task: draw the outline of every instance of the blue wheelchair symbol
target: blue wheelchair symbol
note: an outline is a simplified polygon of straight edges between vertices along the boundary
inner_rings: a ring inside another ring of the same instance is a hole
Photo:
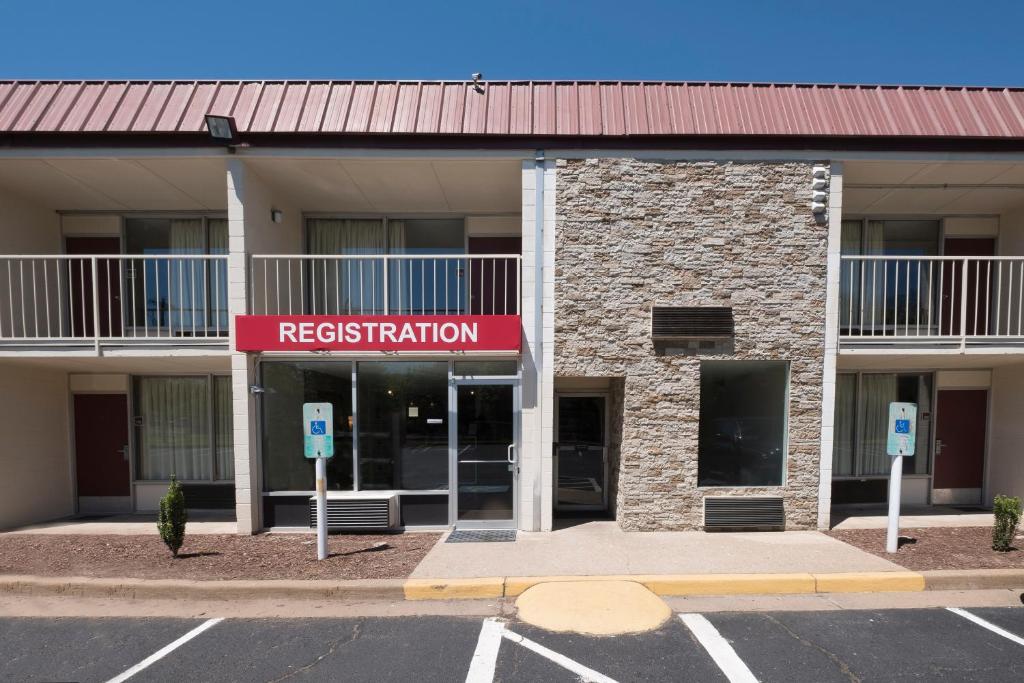
[[[895,433],[900,434],[910,434],[910,420],[901,419],[897,419],[895,422]]]
[[[322,420],[314,420],[310,422],[310,435],[326,435],[326,421]]]

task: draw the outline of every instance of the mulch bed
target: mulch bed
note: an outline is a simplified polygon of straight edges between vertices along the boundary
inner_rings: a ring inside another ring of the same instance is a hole
[[[254,536],[214,535],[187,536],[177,558],[173,558],[158,536],[72,535],[0,535],[0,573],[45,576],[118,577],[152,579],[183,579],[206,580],[233,579],[376,579],[406,578],[440,538],[440,533],[407,533],[388,535],[338,535],[329,537],[329,559],[317,562],[315,536],[304,534],[266,534]]]
[[[965,527],[961,528],[930,528],[900,529],[900,536],[915,539],[912,543],[904,543],[894,556],[885,552],[886,529],[834,530],[827,532],[830,536],[912,570],[1024,568],[1024,537],[1017,535],[1015,549],[1007,552],[996,552],[991,549],[991,527]]]

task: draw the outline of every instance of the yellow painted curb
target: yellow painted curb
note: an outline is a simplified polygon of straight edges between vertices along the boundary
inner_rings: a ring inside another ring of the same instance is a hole
[[[792,573],[794,574],[727,574],[638,576],[634,578],[656,594],[662,596],[714,595],[767,594],[800,594],[813,593],[815,589],[815,578],[810,574]]]
[[[606,581],[627,581],[639,583],[638,577],[627,575],[608,575],[573,576],[506,577],[504,595],[508,597],[515,597],[520,595],[528,589],[536,585],[548,583]]]
[[[411,579],[405,582],[403,588],[406,600],[454,599],[479,599],[498,598],[503,597],[504,579],[499,577],[487,578],[432,579]]]
[[[861,593],[870,592],[921,591],[925,590],[925,579],[922,574],[914,572],[859,572],[851,573],[815,574],[817,592],[822,593],[855,592]]]

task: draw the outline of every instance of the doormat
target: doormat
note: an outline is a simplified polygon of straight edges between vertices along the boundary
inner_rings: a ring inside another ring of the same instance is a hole
[[[953,509],[963,512],[976,512],[980,513],[989,511],[982,507],[976,506],[953,506]]]
[[[455,529],[450,533],[445,542],[450,543],[496,542],[514,542],[516,539],[516,530]]]

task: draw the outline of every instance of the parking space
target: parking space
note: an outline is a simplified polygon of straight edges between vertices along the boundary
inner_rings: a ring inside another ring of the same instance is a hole
[[[812,681],[934,679],[988,681],[1024,680],[1024,645],[1014,640],[1024,637],[1024,608],[969,609],[968,614],[996,627],[997,631],[945,609],[912,610],[744,613],[728,612],[672,619],[653,633],[601,638],[549,632],[516,621],[442,616],[335,619],[228,619],[221,621],[170,619],[0,619],[0,681],[146,681],[320,681],[466,681],[470,683],[533,681]]]
[[[17,619],[0,619],[0,681],[106,681],[126,670],[195,627],[198,621],[185,619],[96,619],[74,618],[21,618]]]

